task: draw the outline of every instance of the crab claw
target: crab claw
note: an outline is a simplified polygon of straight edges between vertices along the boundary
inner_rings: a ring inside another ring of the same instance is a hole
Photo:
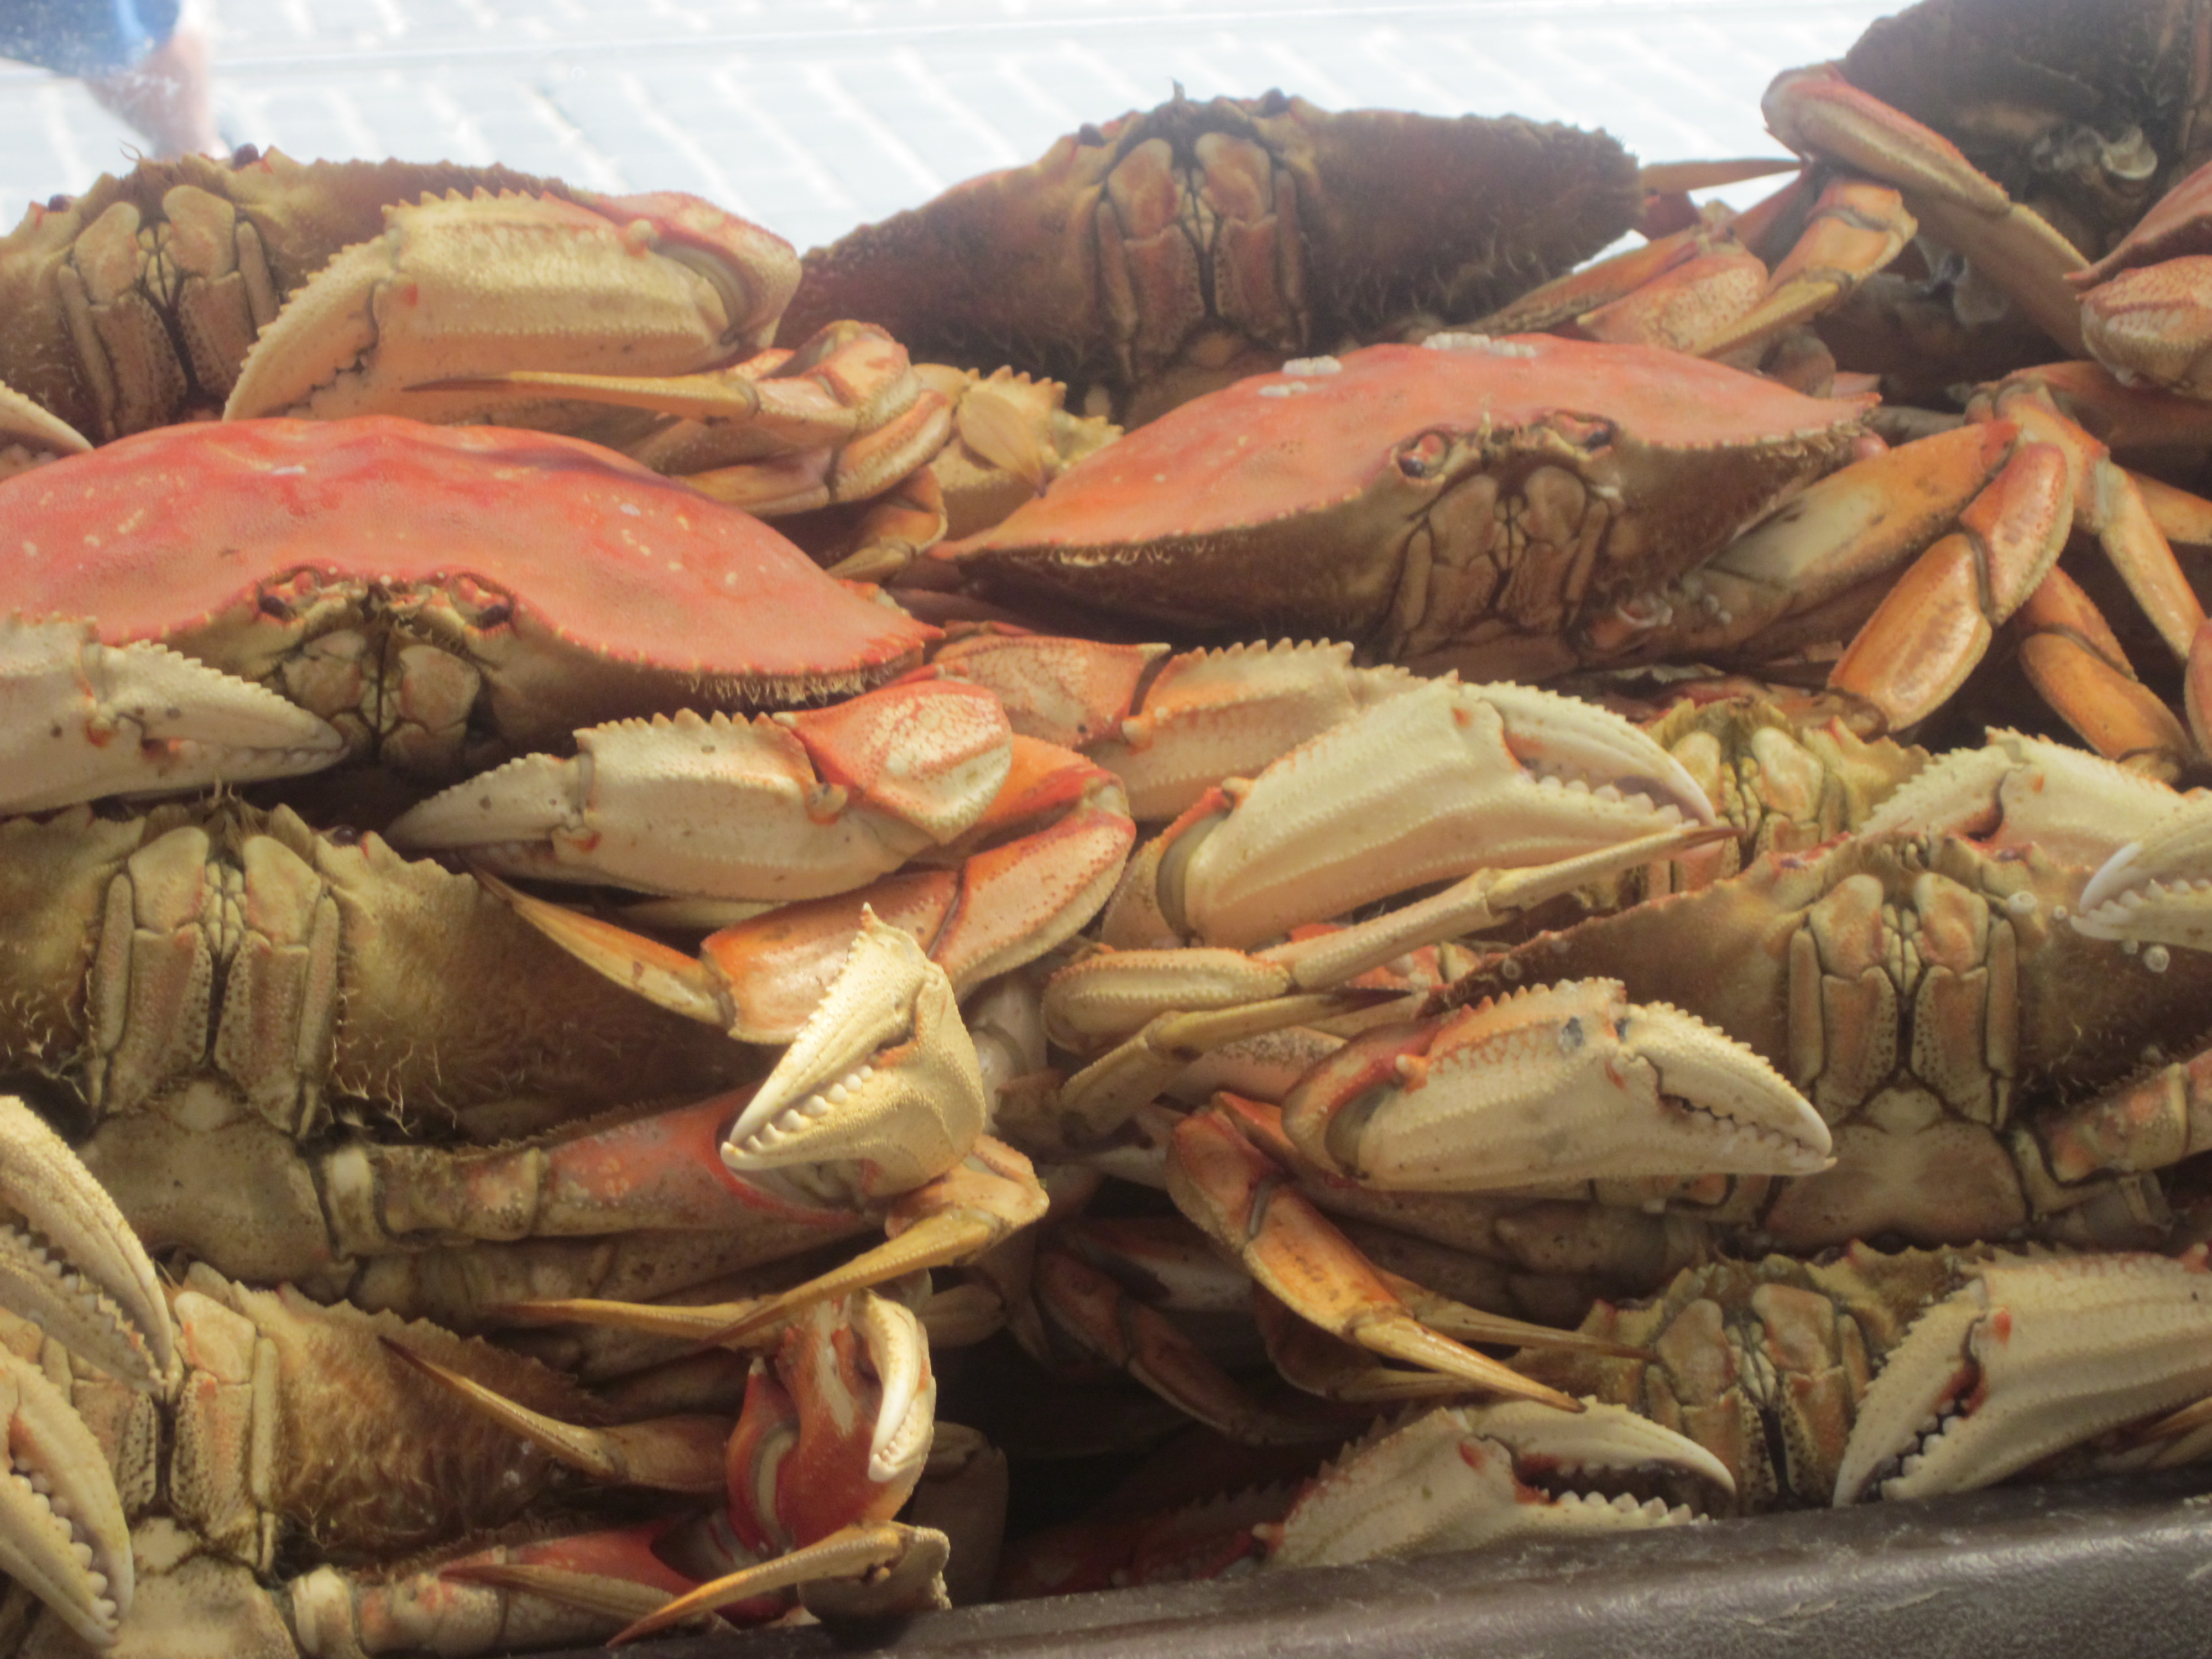
[[[34,1322],[72,1352],[133,1387],[151,1390],[171,1371],[177,1342],[173,1321],[151,1262],[117,1205],[57,1133],[15,1096],[0,1095],[0,1304]]]
[[[132,1599],[134,1579],[129,1528],[105,1452],[71,1405],[34,1365],[0,1349],[0,1425],[4,1425],[8,1454],[7,1478],[0,1480],[0,1569],[27,1589],[94,1647],[112,1647]]]
[[[80,432],[34,401],[0,382],[0,479],[65,455],[83,453],[93,447]]]
[[[138,1388],[151,1387],[170,1370],[176,1340],[169,1310],[143,1249],[112,1200],[57,1134],[14,1097],[0,1096],[0,1201],[9,1214],[0,1231],[0,1303],[33,1321],[73,1352]],[[0,1349],[0,1401],[10,1478],[0,1480],[0,1569],[30,1589],[89,1644],[110,1646],[132,1599],[133,1568],[128,1527],[106,1454],[74,1409],[36,1366]]]
[[[1012,767],[1011,731],[997,700],[978,687],[943,680],[896,684],[825,708],[750,720],[691,714],[612,723],[578,732],[576,757],[526,756],[422,802],[391,824],[386,838],[409,850],[462,852],[498,872],[556,880],[621,883],[647,892],[781,902],[840,894],[896,869],[921,849],[952,840],[987,811]]]
[[[1877,1487],[1882,1498],[1913,1498],[1978,1488],[2121,1425],[2153,1417],[2212,1393],[2212,1279],[2201,1248],[2179,1259],[2145,1255],[1995,1260],[1968,1269],[1963,1284],[1920,1316],[1890,1353],[1862,1401],[1838,1472],[1833,1503],[1846,1506]]]
[[[1379,1028],[1354,1040],[1310,1073],[1283,1103],[1285,1133],[1314,1162],[1386,1190],[1478,1191],[1565,1181],[1713,1173],[1808,1175],[1826,1166],[1831,1133],[1813,1106],[1759,1054],[1703,1022],[1664,1004],[1629,1005],[1618,981],[1592,979],[1533,988],[1419,1025]]]
[[[1218,1103],[1184,1118],[1173,1131],[1166,1174],[1169,1194],[1183,1214],[1218,1244],[1237,1255],[1255,1281],[1305,1320],[1342,1340],[1389,1359],[1425,1368],[1474,1389],[1540,1401],[1548,1408],[1576,1413],[1583,1408],[1562,1393],[1444,1335],[1424,1322],[1360,1251],[1291,1183],[1268,1155],[1252,1144]]]
[[[909,1499],[928,1460],[937,1395],[926,1334],[910,1307],[870,1291],[810,1306],[785,1329],[771,1363],[754,1367],[738,1424],[730,1440],[725,1463],[733,1534],[757,1556],[813,1544],[848,1525],[890,1519]]]
[[[248,353],[224,410],[228,421],[285,411],[330,417],[378,411],[444,422],[493,417],[520,426],[512,399],[410,391],[423,382],[532,367],[643,374],[694,371],[764,345],[799,279],[797,258],[782,239],[697,199],[671,192],[580,199],[482,192],[387,208],[383,234],[344,250],[289,297]]]
[[[2112,854],[2084,885],[2073,921],[2077,930],[2092,938],[2178,945],[2199,950],[2212,949],[2212,793],[2200,792],[2186,797],[2151,830]]]
[[[1576,1477],[1620,1475],[1655,1469],[1696,1475],[1731,1493],[1734,1484],[1719,1460],[1691,1440],[1620,1407],[1592,1401],[1580,1413],[1567,1414],[1523,1401],[1486,1406],[1439,1408],[1365,1441],[1335,1461],[1304,1490],[1281,1522],[1258,1529],[1269,1546],[1271,1566],[1323,1565],[1481,1547],[1510,1536],[1639,1528],[1686,1523],[1694,1518],[1684,1505],[1540,1489],[1538,1480],[1559,1487]]]
[[[730,1169],[748,1174],[798,1164],[814,1166],[810,1185],[827,1184],[843,1170],[850,1195],[869,1200],[912,1191],[958,1164],[988,1125],[988,1103],[974,1046],[963,1024],[950,981],[909,935],[864,910],[862,927],[837,977],[792,1045],[726,1133],[721,1156]]]
[[[2172,812],[2177,800],[2172,790],[2142,774],[2083,750],[2006,730],[1992,729],[1980,749],[1954,750],[1934,760],[1887,798],[1860,827],[1859,835],[1869,839],[1896,834],[1947,833],[1965,835],[1999,848],[2035,847],[2062,862],[2092,866],[2113,857],[2124,837],[2143,834]]]
[[[1484,866],[1500,868],[1544,864],[1683,824],[1714,823],[1712,805],[1678,761],[1621,717],[1564,696],[1510,684],[1462,685],[1448,677],[1379,704],[1286,755],[1237,791],[1234,812],[1208,811],[1203,802],[1173,829],[1158,866],[1159,908],[1171,926],[1210,945],[1248,948],[1308,922]],[[1116,938],[1121,894],[1107,917],[1109,943],[1152,943]]]
[[[104,646],[89,622],[27,620],[19,614],[0,619],[0,813],[42,811],[106,796],[190,790],[212,784],[297,775],[331,765],[344,753],[344,739],[334,727],[276,694],[153,643]]]

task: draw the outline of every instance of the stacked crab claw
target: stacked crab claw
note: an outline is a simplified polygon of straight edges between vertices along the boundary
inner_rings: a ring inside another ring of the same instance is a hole
[[[2212,506],[2124,462],[2204,441],[2188,112],[2125,106],[2155,5],[2067,64],[2109,108],[2057,112],[2024,158],[1972,111],[2030,95],[1972,51],[1981,0],[1930,0],[1768,96],[1799,178],[1750,213],[1662,224],[1680,191],[1745,167],[1634,171],[1610,141],[1557,128],[1179,96],[811,257],[689,198],[602,198],[497,170],[155,163],[32,216],[0,249],[0,1375],[10,1411],[0,1554],[33,1650],[156,1650],[178,1629],[267,1654],[517,1650],[720,1619],[874,1618],[966,1598],[1328,1563],[2195,1458],[2206,1446],[2212,1340],[2197,1160],[2210,1150],[2212,807],[2171,786],[2202,767],[2212,668],[2183,548],[2212,543]],[[1009,1463],[1097,1451],[1134,1464],[1102,1510],[1000,1547]],[[1570,272],[1626,226],[1644,194],[1650,248]],[[1446,210],[1407,180],[1492,179]]]

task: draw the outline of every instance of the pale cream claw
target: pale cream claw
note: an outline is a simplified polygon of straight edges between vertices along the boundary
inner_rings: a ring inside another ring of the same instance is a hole
[[[413,391],[419,384],[526,366],[637,374],[690,372],[765,344],[799,278],[797,257],[782,240],[699,201],[668,194],[583,200],[483,191],[386,207],[384,232],[344,250],[289,298],[247,355],[223,412],[227,420],[287,413],[326,417],[383,412],[444,422],[494,419],[510,426],[532,423],[510,397]]]
[[[1685,1523],[1694,1518],[1685,1506],[1566,1491],[1554,1497],[1531,1491],[1537,1472],[1557,1484],[1652,1469],[1697,1475],[1732,1493],[1734,1485],[1718,1460],[1688,1439],[1617,1406],[1594,1402],[1575,1415],[1524,1401],[1492,1406],[1439,1408],[1358,1445],[1322,1471],[1278,1525],[1261,1529],[1271,1546],[1271,1566],[1313,1566],[1478,1547],[1508,1537],[1642,1528]]]
[[[1833,1503],[1844,1506],[1877,1490],[1883,1498],[1914,1498],[1981,1487],[2114,1429],[2163,1413],[2212,1393],[2212,1281],[2201,1249],[2181,1260],[2144,1254],[1996,1260],[1970,1270],[1963,1285],[1922,1316],[1892,1351],[1865,1395],[1838,1468]]]
[[[0,1304],[36,1323],[74,1353],[142,1390],[156,1387],[173,1368],[176,1340],[172,1313],[149,1257],[117,1205],[59,1136],[16,1096],[0,1095]]]
[[[1622,718],[1562,696],[1511,685],[1462,685],[1447,678],[1388,700],[1286,755],[1237,793],[1237,809],[1202,836],[1186,835],[1163,859],[1160,902],[1170,919],[1207,944],[1249,949],[1302,922],[1346,914],[1361,904],[1483,866],[1506,867],[1547,863],[1680,824],[1713,822],[1713,807],[1679,763]],[[1109,943],[1116,939],[1118,893],[1105,925]]]
[[[2093,866],[2110,859],[2128,839],[2142,836],[2174,811],[2175,792],[2143,774],[2084,750],[2006,730],[1992,729],[1981,749],[1954,750],[1934,760],[1875,809],[1857,831],[1869,839],[1896,834],[1959,833],[1998,848],[2036,848],[2057,860]]]
[[[2083,889],[2073,922],[2077,930],[2091,938],[2124,940],[2135,945],[2175,945],[2197,950],[2212,949],[2212,793],[2199,792],[2182,798],[2155,826],[2115,853],[2098,869]]]
[[[928,1459],[933,1442],[936,1389],[928,1364],[928,1338],[916,1314],[903,1304],[882,1295],[866,1294],[860,1297],[859,1332],[880,1389],[880,1400],[870,1438],[868,1479],[880,1486],[911,1487]]]
[[[87,1643],[100,1649],[112,1646],[132,1601],[134,1580],[130,1530],[105,1452],[73,1407],[36,1367],[0,1347],[0,1422],[3,1420],[9,1466],[0,1482],[0,1568],[50,1608]]]
[[[864,911],[863,926],[837,978],[770,1076],[763,1082],[726,1134],[721,1157],[730,1168],[749,1174],[798,1165],[819,1167],[813,1175],[793,1172],[817,1190],[844,1180],[854,1196],[875,1197],[911,1191],[957,1164],[988,1126],[988,1105],[973,1042],[964,1029],[949,979],[909,935]]]
[[[67,454],[82,453],[93,447],[81,433],[39,404],[0,382],[0,479]]]
[[[1831,1134],[1814,1108],[1759,1055],[1711,1026],[1665,1004],[1629,1005],[1618,981],[1592,979],[1533,988],[1419,1027],[1389,1027],[1353,1041],[1312,1072],[1283,1103],[1284,1129],[1308,1157],[1378,1188],[1479,1192],[1557,1182],[1715,1173],[1809,1175],[1827,1164]]]
[[[340,759],[345,742],[334,727],[272,692],[153,643],[104,646],[89,623],[55,619],[31,621],[18,613],[0,623],[0,813],[37,811],[113,795],[179,792],[219,783],[292,776],[320,769]]]
[[[897,694],[854,700],[852,709],[923,706],[940,717],[908,720],[869,756],[901,791],[887,807],[864,787],[848,790],[821,776],[808,743],[793,727],[825,716],[747,719],[690,713],[611,723],[578,732],[576,757],[526,756],[430,798],[392,823],[386,838],[409,851],[459,851],[501,874],[586,883],[617,882],[650,893],[781,902],[835,896],[897,869],[918,852],[955,837],[988,809],[1012,765],[1005,720],[995,708],[979,716],[981,696],[955,688],[925,701]]]

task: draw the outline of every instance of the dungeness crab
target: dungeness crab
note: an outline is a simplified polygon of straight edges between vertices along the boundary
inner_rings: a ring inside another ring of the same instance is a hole
[[[988,371],[1004,364],[1060,379],[1127,425],[1141,422],[1193,396],[1313,351],[1424,332],[1480,315],[1601,247],[1627,228],[1638,201],[1633,164],[1605,135],[1517,119],[1447,118],[1389,111],[1328,112],[1273,91],[1257,100],[1174,100],[1061,138],[1035,164],[969,180],[934,200],[810,254],[783,327],[789,342],[837,318],[881,323],[918,356]]]
[[[989,593],[1105,607],[1176,629],[1323,634],[1425,671],[1537,680],[1578,665],[1729,653],[1753,658],[1856,636],[1830,683],[1869,700],[1896,726],[1923,718],[1960,685],[2003,621],[2039,591],[2072,529],[2095,533],[2178,658],[2188,653],[2203,614],[2130,480],[2033,385],[2006,388],[1988,420],[1877,455],[1862,401],[1813,399],[1740,372],[1651,348],[1449,334],[1289,365],[1189,404],[1081,464],[993,530],[937,549],[908,580],[969,580]],[[2144,698],[2116,748],[2187,752],[2178,721]],[[2066,710],[2087,731],[2098,711]]]

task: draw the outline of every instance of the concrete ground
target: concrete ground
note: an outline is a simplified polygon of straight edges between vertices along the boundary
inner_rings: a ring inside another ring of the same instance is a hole
[[[608,191],[674,188],[699,193],[775,229],[804,248],[925,199],[966,176],[1033,159],[1064,131],[1164,100],[1179,82],[1194,98],[1284,88],[1328,107],[1395,106],[1439,113],[1510,113],[1606,126],[1645,161],[1781,153],[1759,119],[1758,97],[1777,70],[1835,56],[1894,0],[191,0],[214,44],[219,121],[227,137],[307,158],[385,157],[503,163]],[[0,61],[0,226],[12,223],[22,204],[82,189],[100,172],[127,166],[139,140],[75,82]]]

